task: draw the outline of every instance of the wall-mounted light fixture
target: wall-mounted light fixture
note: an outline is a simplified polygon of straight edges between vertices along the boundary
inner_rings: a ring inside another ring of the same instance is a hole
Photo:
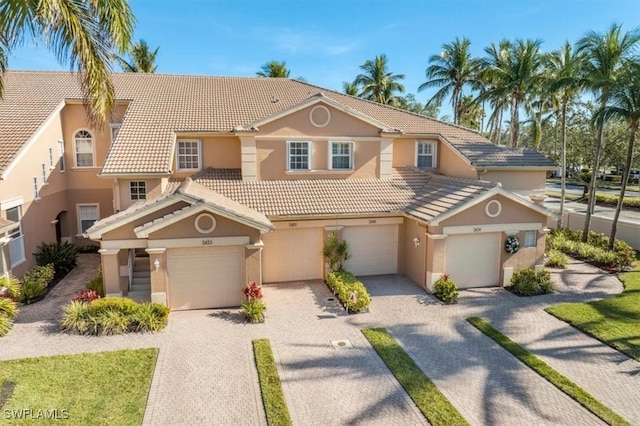
[[[412,241],[413,241],[414,245],[416,248],[420,246],[420,238],[416,236],[417,237],[414,237]]]
[[[156,259],[154,262],[155,271],[158,272],[160,267],[160,263],[159,259]]]

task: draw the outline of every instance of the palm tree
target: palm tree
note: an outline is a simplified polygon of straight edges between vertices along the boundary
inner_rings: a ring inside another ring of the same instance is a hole
[[[155,62],[159,47],[158,47],[152,52],[145,40],[140,40],[136,43],[133,43],[129,49],[128,54],[131,59],[130,63],[122,57],[117,56],[116,60],[125,72],[150,73],[154,73],[157,68]]]
[[[123,54],[129,45],[134,28],[135,20],[127,0],[97,0],[87,1],[65,0],[42,0],[34,1],[12,0],[2,0],[0,4],[0,71],[6,70],[9,53],[23,41],[25,36],[44,41],[45,45],[53,51],[61,63],[69,63],[80,75],[81,87],[87,106],[87,112],[92,125],[100,125],[105,123],[114,106],[115,100],[114,90],[110,77],[110,64],[114,54]],[[0,83],[0,96],[3,87]]]
[[[489,55],[482,60],[482,68],[486,79],[491,82],[491,87],[479,96],[478,100],[502,98],[510,100],[511,117],[510,122],[511,146],[517,148],[519,139],[519,111],[526,97],[532,90],[541,78],[542,57],[540,50],[541,40],[516,40],[515,44],[503,40],[499,46],[492,45],[484,51]]]
[[[566,136],[567,126],[566,124],[568,103],[579,95],[583,88],[585,83],[583,73],[584,57],[573,49],[568,41],[558,50],[553,52],[547,56],[546,67],[549,73],[550,91],[557,94],[559,98],[561,129],[561,147],[560,151],[561,163],[561,190],[560,205],[557,226],[558,230],[563,228],[563,218],[566,190],[566,153],[567,149]]]
[[[640,122],[640,62],[631,62],[626,64],[623,73],[620,77],[616,85],[612,87],[609,93],[610,104],[599,110],[595,117],[597,121],[605,121],[612,118],[623,119],[627,123],[629,131],[629,136],[625,166],[621,184],[621,192],[617,204],[611,230],[609,245],[609,249],[614,250],[617,230],[617,225],[622,207],[625,194],[633,161],[636,136]]]
[[[387,58],[384,53],[379,56],[375,56],[374,60],[367,60],[359,67],[363,72],[355,77],[354,84],[361,88],[359,97],[387,105],[397,105],[401,102],[398,97],[397,93],[403,93],[406,88],[399,82],[405,78],[404,74],[395,74],[387,70]]]
[[[613,23],[605,33],[590,31],[577,42],[578,51],[584,54],[586,58],[585,66],[588,85],[597,97],[601,111],[606,107],[612,90],[615,86],[617,78],[625,61],[633,52],[640,38],[640,31],[636,29],[630,32],[623,33],[620,25]],[[582,240],[586,242],[589,236],[591,217],[595,206],[597,174],[600,164],[600,159],[602,152],[605,120],[598,120],[596,138],[593,153],[593,161],[591,177],[588,189],[589,196],[583,231]]]
[[[437,103],[441,103],[446,96],[451,96],[451,103],[454,115],[454,122],[460,125],[463,90],[464,86],[471,85],[477,80],[477,74],[478,60],[472,58],[470,52],[470,41],[464,37],[461,40],[457,38],[451,43],[445,43],[442,47],[442,53],[438,55],[432,55],[429,59],[430,66],[426,69],[425,74],[428,80],[419,86],[418,91],[422,91],[429,88],[439,87],[439,89],[426,104]]]
[[[355,96],[357,96],[359,89],[357,85],[355,83],[351,82],[343,82],[342,84],[343,88],[343,92],[348,95]]]
[[[464,95],[460,101],[459,115],[457,124],[470,128],[478,130],[481,130],[482,121],[484,114],[483,108],[477,103],[472,95]]]
[[[269,77],[274,78],[289,78],[290,74],[290,70],[286,66],[286,61],[277,61],[273,60],[268,62],[261,66],[260,71],[256,72],[256,76],[265,78]]]

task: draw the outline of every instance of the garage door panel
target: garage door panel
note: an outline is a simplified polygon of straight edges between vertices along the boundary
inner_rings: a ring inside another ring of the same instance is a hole
[[[453,235],[446,237],[445,271],[457,283],[459,288],[488,287],[498,285],[499,258],[500,254],[499,247],[500,233],[481,233],[477,234]]]
[[[262,253],[263,283],[318,279],[322,279],[322,230],[318,228],[303,228],[301,229],[280,229],[268,234],[263,235],[262,239],[264,244]]]
[[[169,296],[171,309],[176,310],[215,308],[237,306],[242,303],[242,290],[244,286],[244,249],[238,245],[233,247],[193,248],[185,248],[169,249],[168,254]]]
[[[378,225],[376,226],[356,226],[343,228],[343,239],[348,242],[350,249],[351,257],[345,264],[345,269],[351,272],[355,275],[376,275],[397,273],[398,243],[398,225]]]

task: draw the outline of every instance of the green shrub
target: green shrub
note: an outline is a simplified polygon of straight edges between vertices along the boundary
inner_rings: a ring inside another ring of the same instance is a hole
[[[130,332],[159,331],[165,327],[168,320],[169,308],[155,303],[147,303],[139,304],[128,298],[104,298],[88,302],[77,300],[73,301],[65,307],[60,325],[63,331],[74,334],[89,334],[98,335],[121,334]]]
[[[603,194],[597,193],[596,196],[596,203],[601,204],[611,205],[613,206],[617,205],[619,199],[619,195]],[[640,208],[640,198],[630,197],[624,197],[623,202],[623,207],[632,208]]]
[[[259,299],[251,299],[241,305],[242,310],[243,309],[246,320],[251,323],[262,323],[265,319],[264,312],[266,309],[266,305]]]
[[[54,271],[52,263],[45,266],[35,266],[24,274],[21,281],[22,286],[20,294],[20,302],[28,304],[41,299],[47,292],[48,286],[54,278]]]
[[[101,265],[100,265],[97,272],[96,276],[89,281],[87,285],[87,289],[95,292],[101,297],[105,297],[102,269]]]
[[[458,296],[458,287],[456,283],[452,280],[448,274],[446,274],[440,277],[434,284],[435,295],[438,299],[447,304],[452,304],[456,303]]]
[[[0,337],[6,335],[11,329],[13,325],[13,321],[16,316],[18,312],[18,308],[17,303],[13,300],[9,298],[4,297],[0,297]]]
[[[601,267],[614,268],[624,270],[633,266],[635,259],[635,250],[628,244],[621,240],[617,239],[614,246],[614,251],[608,250],[609,242],[609,238],[605,235],[600,233],[590,232],[589,236],[589,240],[586,244],[581,241],[582,232],[565,229],[561,230],[552,230],[547,237],[547,241],[549,249],[554,249]]]
[[[552,248],[547,254],[546,262],[546,266],[556,268],[565,268],[569,263],[569,258],[565,254],[558,250]]]
[[[39,246],[37,248],[35,255],[37,264],[42,266],[50,264],[54,265],[55,276],[58,280],[63,277],[77,265],[77,260],[79,249],[78,247],[67,242],[57,242],[55,243],[43,243]]]
[[[346,271],[333,271],[328,274],[327,280],[327,284],[332,291],[338,298],[343,305],[351,312],[360,312],[367,309],[371,303],[371,299],[363,283],[357,280],[354,275]],[[352,299],[355,295],[355,301]]]
[[[591,173],[589,172],[580,172],[578,176],[579,180],[580,180],[585,183],[590,183],[591,179]]]
[[[11,298],[15,300],[19,300],[21,291],[20,281],[12,275],[5,276],[0,276],[0,297],[6,297]]]
[[[531,296],[551,293],[553,290],[553,285],[551,281],[550,272],[544,269],[538,270],[529,268],[516,271],[511,278],[511,286],[506,287],[515,294],[522,296]]]

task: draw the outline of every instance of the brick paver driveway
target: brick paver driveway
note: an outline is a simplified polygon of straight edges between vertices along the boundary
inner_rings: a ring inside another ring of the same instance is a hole
[[[68,336],[57,332],[54,319],[58,310],[49,302],[53,315],[35,315],[35,305],[0,342],[0,359],[145,347],[161,348],[145,417],[146,424],[266,424],[252,354],[251,339],[267,336],[271,341],[294,424],[426,424],[424,418],[360,333],[362,327],[382,326],[388,328],[419,365],[472,424],[600,424],[599,420],[531,371],[464,321],[469,315],[487,316],[495,325],[637,425],[640,421],[634,407],[640,406],[640,364],[575,331],[541,311],[542,307],[562,301],[598,298],[621,291],[621,284],[614,278],[577,262],[570,271],[555,275],[562,291],[558,294],[535,298],[519,298],[499,289],[462,291],[459,305],[443,306],[403,277],[389,276],[363,278],[373,297],[371,312],[347,316],[332,300],[323,282],[309,282],[265,287],[268,321],[260,325],[244,324],[238,310],[210,310],[172,313],[166,331],[156,334],[98,337]],[[353,348],[333,349],[330,341],[347,339]]]

